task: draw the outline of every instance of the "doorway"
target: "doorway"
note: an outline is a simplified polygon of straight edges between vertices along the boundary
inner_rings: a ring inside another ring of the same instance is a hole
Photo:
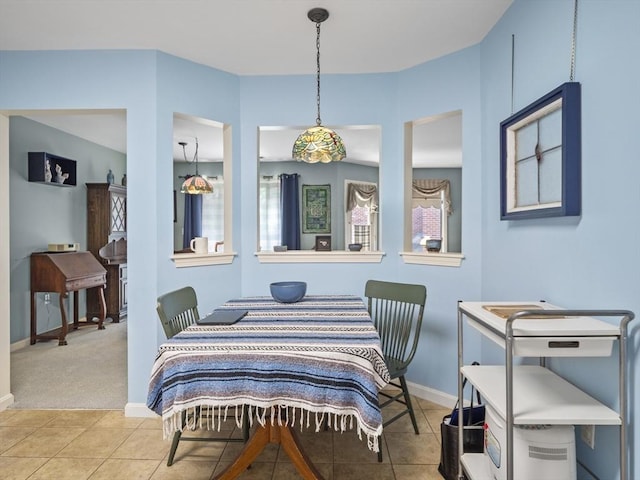
[[[2,112],[0,124],[0,138],[6,139],[0,157],[3,174],[10,180],[11,187],[0,202],[8,214],[3,224],[11,226],[10,231],[0,242],[2,258],[2,275],[8,277],[0,297],[6,298],[2,329],[8,334],[1,336],[0,357],[11,366],[5,377],[0,377],[0,409],[11,404],[15,408],[21,408],[21,399],[16,394],[15,385],[21,382],[30,386],[38,380],[15,380],[18,352],[27,353],[27,363],[41,355],[43,350],[50,350],[50,360],[39,360],[39,365],[62,361],[57,383],[64,385],[66,377],[72,375],[80,378],[82,395],[76,396],[78,404],[67,404],[67,408],[95,408],[94,398],[101,396],[100,388],[89,386],[100,369],[96,367],[96,361],[110,363],[98,353],[104,341],[88,348],[95,355],[93,362],[72,358],[78,356],[80,344],[90,344],[91,337],[105,332],[88,326],[67,335],[69,345],[58,348],[57,341],[41,342],[31,346],[29,340],[29,306],[30,302],[29,271],[29,252],[47,250],[49,242],[80,243],[80,249],[86,249],[86,182],[107,182],[107,173],[110,168],[118,184],[126,174],[126,110],[43,110]],[[77,186],[65,188],[28,183],[26,150],[45,151],[67,157],[76,157],[79,162]],[[43,319],[44,329],[59,320],[57,293],[45,297],[44,293],[37,296],[38,322]],[[115,342],[122,345],[126,357],[126,321],[114,325],[107,320],[107,331]],[[123,390],[123,400],[117,408],[124,408],[126,402],[127,368],[126,358],[122,359],[116,373]],[[51,405],[40,405],[44,408],[57,408],[55,388],[52,393],[42,392],[38,395],[42,400],[49,396]],[[85,292],[80,290],[79,300],[82,317]],[[73,238],[59,238],[61,231]],[[73,312],[72,306],[67,303],[67,312]],[[77,364],[84,365],[75,372]]]

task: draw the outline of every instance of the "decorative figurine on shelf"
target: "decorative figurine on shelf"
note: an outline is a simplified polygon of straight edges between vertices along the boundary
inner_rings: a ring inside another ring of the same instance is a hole
[[[56,175],[55,180],[58,184],[62,184],[68,179],[69,175],[69,173],[63,173],[62,171],[62,167],[58,164],[56,164]]]
[[[109,184],[113,184],[114,182],[114,175],[111,169],[109,169],[107,176],[107,183]]]
[[[122,178],[121,183],[122,186],[126,186],[127,184],[127,178],[126,173],[125,173]]]
[[[49,159],[45,159],[44,172],[44,181],[47,182],[51,182],[52,180],[52,175],[50,163]]]

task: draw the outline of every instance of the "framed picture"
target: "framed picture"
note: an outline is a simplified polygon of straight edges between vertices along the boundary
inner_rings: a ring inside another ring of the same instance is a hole
[[[315,239],[315,250],[318,251],[331,251],[331,236],[316,236]]]
[[[302,185],[303,206],[302,219],[302,233],[331,233],[331,192],[330,185]]]
[[[576,82],[567,82],[500,123],[501,163],[500,169],[501,205],[501,220],[510,220],[565,216],[579,216],[581,212],[581,95],[580,84]]]

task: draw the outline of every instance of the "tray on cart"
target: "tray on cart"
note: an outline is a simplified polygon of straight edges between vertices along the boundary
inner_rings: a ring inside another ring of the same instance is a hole
[[[525,310],[543,310],[542,306],[536,305],[531,304],[529,305],[524,304],[520,305],[483,305],[483,308],[497,316],[506,320],[513,314]],[[550,317],[541,315],[539,316],[527,316],[526,319],[547,319]]]

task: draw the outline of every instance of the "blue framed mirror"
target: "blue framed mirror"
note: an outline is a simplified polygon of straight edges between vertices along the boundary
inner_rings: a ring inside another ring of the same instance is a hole
[[[567,82],[500,123],[501,161],[501,220],[510,220],[566,216],[579,216],[581,212],[581,97],[580,84],[576,82]]]

